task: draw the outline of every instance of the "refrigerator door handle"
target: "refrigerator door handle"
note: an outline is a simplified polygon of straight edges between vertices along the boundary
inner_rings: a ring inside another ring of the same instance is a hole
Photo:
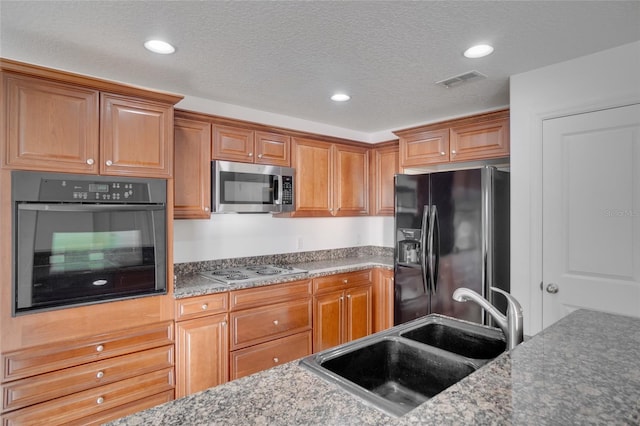
[[[439,220],[437,206],[433,205],[431,208],[431,219],[429,233],[429,241],[430,263],[429,267],[431,284],[433,293],[437,292],[437,287],[440,256],[440,239]]]
[[[429,222],[430,213],[430,209],[428,205],[424,205],[423,208],[423,213],[421,231],[420,242],[421,250],[420,257],[421,275],[423,283],[425,294],[429,294],[431,286],[428,275],[428,267],[427,260],[430,254],[427,250],[427,230]]]

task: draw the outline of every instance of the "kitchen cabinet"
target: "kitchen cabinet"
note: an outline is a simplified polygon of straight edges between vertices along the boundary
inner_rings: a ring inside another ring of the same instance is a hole
[[[394,132],[399,138],[400,166],[404,168],[437,165],[449,163],[467,162],[508,157],[510,152],[509,127],[509,110],[502,110],[488,113],[418,127]]]
[[[394,325],[394,271],[387,269],[377,268],[373,270],[373,294],[372,298],[373,310],[373,331],[374,333],[388,329]]]
[[[173,142],[173,104],[182,97],[151,92],[81,76],[2,60],[2,81],[4,94],[2,116],[6,140],[2,163],[5,168],[128,176],[168,178],[172,176]]]
[[[176,342],[177,348],[176,371],[176,397],[182,397],[227,382],[229,378],[228,352],[229,348],[228,305],[228,292],[209,295],[180,299],[176,301]]]
[[[317,352],[371,334],[373,325],[372,312],[372,270],[354,272],[338,274],[313,279],[314,291],[313,322],[313,351]]]
[[[174,141],[175,145],[174,154],[174,219],[209,219],[211,212],[211,142],[212,126],[208,121],[187,113],[177,112],[174,121]]]
[[[293,138],[293,156],[292,163],[296,171],[296,211],[291,215],[300,217],[311,216],[354,216],[367,215],[369,211],[369,149],[364,147],[339,144],[309,139]]]
[[[371,150],[371,207],[371,212],[374,215],[387,216],[393,216],[395,211],[395,192],[394,177],[399,171],[399,147],[397,141],[390,144],[382,144],[376,147]]]
[[[289,167],[291,162],[290,159],[290,137],[286,135],[264,131],[258,131],[237,127],[216,124],[213,129],[212,158],[223,160]]]
[[[235,379],[309,355],[312,351],[312,288],[310,280],[305,280],[254,288],[238,290],[230,292],[230,306],[231,338],[230,349],[231,379]]]
[[[173,322],[169,321],[70,341],[64,341],[23,349],[2,354],[3,373],[2,382],[3,403],[2,408],[3,424],[59,424],[72,422],[87,423],[99,420],[106,421],[131,412],[131,406],[142,409],[174,399],[174,353]]]

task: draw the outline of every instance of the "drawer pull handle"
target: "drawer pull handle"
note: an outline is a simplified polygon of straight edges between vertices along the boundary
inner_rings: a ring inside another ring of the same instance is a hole
[[[104,377],[104,373],[103,371],[99,371],[98,373],[97,371],[96,378],[100,379]]]
[[[102,352],[104,350],[104,346],[103,345],[99,345],[96,347],[96,351],[98,352]]]
[[[208,305],[209,304],[205,303],[203,304],[202,304],[201,308],[203,309],[201,310],[206,310],[208,309]]]
[[[277,326],[279,323],[279,322],[277,319],[273,321],[273,324]]]
[[[279,362],[279,358],[275,357],[273,359],[274,363],[278,363]]]
[[[102,397],[98,397],[96,401],[97,404],[101,404],[104,403],[104,397],[100,396]]]

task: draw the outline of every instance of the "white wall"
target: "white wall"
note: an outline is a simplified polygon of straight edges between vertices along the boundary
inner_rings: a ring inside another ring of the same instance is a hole
[[[393,217],[315,218],[275,218],[268,214],[213,214],[210,220],[174,220],[174,262],[179,263],[296,252],[320,250],[370,245],[377,246],[393,247]]]
[[[542,276],[542,120],[551,118],[640,102],[640,41],[525,73],[512,76],[510,81],[511,135],[511,279],[512,294],[522,303],[525,317],[525,334],[535,334],[542,329],[542,294],[539,286]]]

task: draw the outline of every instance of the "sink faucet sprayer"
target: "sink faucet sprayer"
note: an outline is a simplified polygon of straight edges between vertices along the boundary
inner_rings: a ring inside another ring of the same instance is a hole
[[[496,287],[491,287],[492,291],[499,293],[506,297],[508,306],[506,316],[504,315],[484,298],[474,291],[463,287],[455,290],[453,294],[453,299],[460,302],[465,302],[471,300],[477,303],[491,315],[502,330],[506,338],[507,347],[510,351],[523,341],[523,318],[522,309],[518,301],[508,293]]]

